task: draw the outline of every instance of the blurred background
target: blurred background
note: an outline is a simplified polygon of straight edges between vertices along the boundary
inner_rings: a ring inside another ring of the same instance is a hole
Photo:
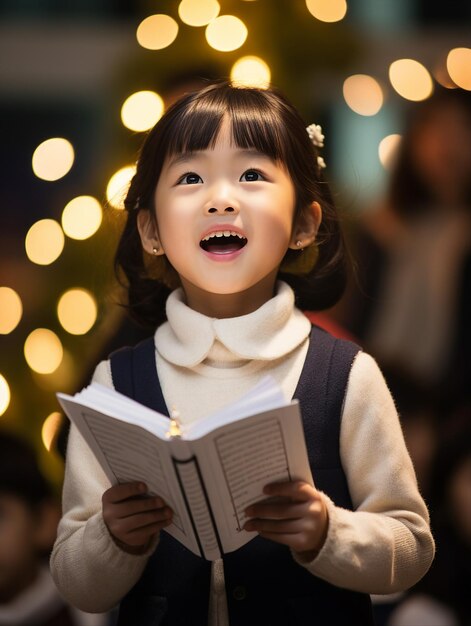
[[[444,539],[435,568],[422,587],[404,599],[375,599],[378,623],[398,626],[471,624],[471,610],[465,587],[471,579],[471,328],[471,2],[463,0],[255,0],[0,0],[0,125],[1,129],[0,242],[0,428],[27,441],[37,453],[40,467],[56,494],[60,492],[66,436],[54,392],[75,392],[87,383],[95,366],[113,347],[136,342],[149,332],[126,323],[112,267],[114,248],[123,220],[122,201],[143,137],[177,96],[215,78],[231,78],[242,83],[278,87],[294,102],[307,122],[321,124],[326,137],[324,157],[356,265],[343,301],[319,320],[341,334],[353,337],[379,360],[394,395],[422,491],[430,504],[435,533]],[[413,622],[410,615],[425,596],[432,622]]]

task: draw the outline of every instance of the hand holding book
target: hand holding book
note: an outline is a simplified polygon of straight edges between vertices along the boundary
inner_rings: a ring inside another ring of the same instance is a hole
[[[210,560],[237,549],[255,537],[256,533],[243,528],[247,519],[246,508],[267,498],[262,490],[268,483],[300,480],[312,486],[313,482],[308,461],[298,401],[287,401],[273,379],[266,378],[243,398],[203,420],[176,428],[168,418],[110,389],[94,384],[72,397],[58,393],[59,401],[90,447],[113,485],[140,482],[147,485],[149,496],[160,497],[173,511],[172,522],[164,529],[191,551]],[[163,524],[163,517],[158,506],[150,505],[151,514],[143,510],[141,505],[131,505],[125,497],[124,505],[112,490],[105,505],[113,525],[118,521],[118,538],[137,532],[135,545],[143,545],[145,532],[139,531],[139,514],[146,521],[154,514],[155,529]],[[132,508],[132,519],[124,523],[119,513]]]

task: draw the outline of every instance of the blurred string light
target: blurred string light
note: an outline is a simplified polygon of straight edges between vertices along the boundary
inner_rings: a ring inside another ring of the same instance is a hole
[[[317,19],[324,22],[336,22],[341,20],[345,17],[347,10],[347,4],[346,0],[306,0],[306,5],[309,12]]]
[[[122,168],[112,175],[108,183],[106,191],[107,202],[115,209],[124,210],[124,200],[126,195],[132,178],[136,171],[136,165],[129,165]]]
[[[237,49],[243,45],[246,40],[248,34],[248,30],[243,21],[235,16],[229,15],[224,15],[216,18],[207,25],[205,33],[208,44],[213,48],[219,51],[232,51]]]
[[[343,88],[343,94],[346,102],[353,111],[364,116],[371,116],[376,114],[381,108],[384,100],[382,90],[380,85],[373,77],[363,74],[357,74],[349,77],[344,81]]]
[[[41,374],[49,374],[53,372],[60,366],[63,356],[63,348],[60,340],[54,332],[48,329],[38,328],[31,332],[27,338],[24,345],[24,353],[27,363],[32,370]]]
[[[59,321],[63,328],[72,335],[82,335],[87,333],[95,323],[97,318],[97,304],[92,294],[84,289],[75,288],[67,291],[60,297],[57,307],[57,313]]]
[[[455,84],[459,87],[466,90],[471,90],[471,49],[462,47],[453,49],[450,51],[447,57],[447,67],[449,75]]]
[[[400,59],[395,61],[390,65],[389,72],[390,81],[396,92],[404,98],[413,101],[420,101],[429,97],[433,91],[433,81],[428,71],[422,64],[415,60],[411,59]]]
[[[125,101],[121,109],[121,119],[124,126],[131,130],[139,132],[147,131],[155,125],[162,115],[164,111],[164,102],[160,95],[152,91],[139,91],[129,96]]]
[[[21,299],[17,293],[11,287],[0,287],[0,334],[9,334],[16,328],[21,319],[23,310]]]
[[[59,179],[66,175],[70,170],[73,164],[75,156],[72,144],[67,140],[63,138],[51,138],[41,143],[34,151],[32,159],[32,167],[33,171],[38,178],[49,181],[54,181]]]
[[[59,257],[63,250],[64,244],[64,234],[59,224],[55,220],[49,219],[43,219],[33,224],[26,235],[25,244],[26,253],[30,261],[40,265],[48,265],[52,263]]]
[[[171,17],[165,14],[156,14],[145,18],[139,25],[137,29],[136,35],[138,43],[144,48],[152,50],[157,50],[165,48],[173,43],[177,36],[179,27],[177,22]]]
[[[0,374],[0,416],[4,414],[8,407],[10,403],[11,394],[10,393],[10,389],[7,381],[4,376]]]
[[[397,134],[390,134],[382,139],[378,147],[378,153],[380,161],[383,166],[386,170],[390,170],[392,167],[397,156],[397,153],[402,139],[401,135]]]
[[[446,65],[446,60],[441,60],[436,66],[433,72],[433,75],[436,81],[442,86],[448,89],[455,89],[457,86],[452,80],[448,72]]]
[[[57,437],[61,425],[62,419],[62,414],[56,411],[50,414],[45,420],[42,427],[41,432],[41,436],[43,444],[47,451],[50,452],[53,444]]]
[[[185,24],[196,27],[204,26],[206,25],[218,16],[220,9],[219,3],[215,0],[182,0],[179,5],[178,9],[179,17]]]
[[[84,195],[73,198],[65,207],[62,213],[61,221],[63,230],[68,237],[78,240],[84,240],[92,236],[97,231],[101,224],[102,220],[102,208],[98,200],[91,196]]]
[[[264,88],[265,89],[269,87],[271,76],[270,68],[265,61],[258,57],[254,56],[244,56],[234,63],[230,73],[231,80],[235,85]]]

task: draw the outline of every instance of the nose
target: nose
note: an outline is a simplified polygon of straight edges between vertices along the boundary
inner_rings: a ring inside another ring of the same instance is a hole
[[[234,188],[227,181],[221,182],[219,184],[211,186],[205,205],[205,213],[210,214],[233,214],[239,212],[239,204],[235,196]]]

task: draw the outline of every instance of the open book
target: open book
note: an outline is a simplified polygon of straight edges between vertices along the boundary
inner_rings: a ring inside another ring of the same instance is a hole
[[[242,530],[246,519],[243,509],[256,502],[268,499],[262,490],[266,484],[279,481],[300,480],[313,484],[305,443],[299,406],[296,400],[288,402],[274,380],[267,377],[241,399],[210,416],[189,425],[182,426],[174,415],[172,420],[115,391],[95,383],[73,396],[57,393],[60,404],[87,442],[112,484],[139,481],[146,483],[150,494],[161,496],[174,511],[173,521],[165,530],[196,555],[213,560],[240,547],[252,539],[257,533]]]

